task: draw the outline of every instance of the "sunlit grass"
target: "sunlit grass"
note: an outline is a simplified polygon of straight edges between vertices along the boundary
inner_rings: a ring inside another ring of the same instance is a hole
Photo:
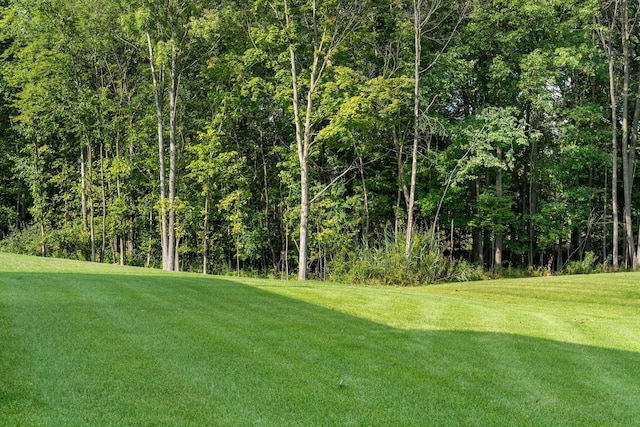
[[[420,288],[367,288],[337,284],[217,278],[0,254],[0,425],[481,425],[620,425],[640,425],[640,274],[579,276],[442,285]]]
[[[244,282],[266,290],[340,311],[397,328],[413,330],[456,330],[511,333],[575,343],[635,351],[640,351],[640,304],[640,273],[620,273],[612,274],[549,277],[529,279],[506,279],[489,281],[457,283],[415,288],[367,287],[351,287],[339,284],[321,283],[302,285],[296,282],[276,282],[244,279]]]

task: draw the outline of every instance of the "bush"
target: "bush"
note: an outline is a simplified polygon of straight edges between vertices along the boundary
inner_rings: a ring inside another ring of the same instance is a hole
[[[592,252],[586,252],[583,260],[570,262],[563,272],[567,274],[590,274],[603,272],[604,268],[601,264],[597,264],[598,257]]]
[[[52,230],[47,234],[48,251],[48,255],[58,258],[74,259],[87,261],[91,259],[91,243],[89,231],[85,230],[79,225],[73,226],[57,230]]]
[[[41,255],[41,248],[42,238],[37,227],[31,226],[24,229],[13,229],[6,238],[0,241],[0,250],[13,253],[27,255]]]
[[[443,246],[437,238],[431,232],[417,231],[414,236],[409,258],[405,256],[405,234],[396,235],[386,232],[379,240],[379,245],[373,246],[365,243],[354,251],[343,257],[335,259],[328,265],[331,279],[351,283],[402,286],[412,286],[430,284],[447,281],[466,281],[479,279],[482,275],[482,270],[471,265],[465,261],[451,261],[443,255]]]
[[[52,257],[85,260],[90,259],[91,250],[90,247],[90,239],[88,231],[83,230],[81,226],[73,226],[59,230],[51,230],[47,232],[44,238],[46,243],[47,255]],[[0,250],[13,253],[28,255],[41,255],[42,238],[37,226],[31,226],[21,230],[13,230],[5,239],[0,242]]]

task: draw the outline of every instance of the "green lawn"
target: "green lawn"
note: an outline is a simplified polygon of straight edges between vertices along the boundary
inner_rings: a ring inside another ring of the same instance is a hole
[[[369,288],[326,283],[221,278],[0,254],[0,425],[48,426],[99,425],[225,425],[498,426],[640,426],[640,274],[597,275],[467,283],[415,288]]]

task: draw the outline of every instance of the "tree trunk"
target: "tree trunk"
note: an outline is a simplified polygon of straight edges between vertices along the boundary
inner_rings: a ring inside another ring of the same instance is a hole
[[[47,249],[45,237],[46,236],[45,223],[45,206],[43,184],[39,162],[40,162],[39,149],[37,142],[34,142],[34,172],[35,176],[34,179],[36,188],[32,195],[34,202],[37,200],[38,210],[38,219],[40,232],[41,244],[40,248],[42,257],[46,257],[47,253]]]
[[[346,17],[344,22],[327,20],[323,24],[336,26],[328,31],[328,27],[320,28],[323,23],[319,23],[316,6],[316,0],[311,0],[310,14],[302,24],[307,25],[309,30],[313,32],[313,53],[306,58],[311,59],[312,63],[308,75],[308,81],[306,97],[306,110],[303,124],[299,108],[298,77],[296,65],[296,55],[293,43],[289,45],[290,65],[290,71],[292,79],[292,102],[296,131],[296,139],[297,151],[300,167],[300,179],[301,193],[300,216],[299,269],[298,280],[307,280],[308,221],[311,201],[309,194],[309,162],[310,150],[313,143],[312,126],[312,117],[314,106],[313,100],[325,69],[330,65],[330,57],[340,43],[344,42],[348,33],[355,30],[356,25]],[[288,1],[284,0],[284,27],[292,27],[293,18],[290,12]],[[340,2],[339,6],[346,8],[352,5],[358,5],[358,2]],[[359,17],[360,10],[353,10],[352,18]]]
[[[149,33],[146,34],[148,44],[151,72],[154,89],[154,97],[156,109],[159,162],[159,185],[160,207],[161,240],[163,269],[167,270],[171,269],[169,264],[168,247],[169,241],[167,223],[166,198],[165,175],[165,161],[164,157],[165,153],[163,121],[163,102],[162,89],[159,82],[164,79],[162,71],[158,77],[155,69],[153,47]]]
[[[301,181],[301,202],[300,209],[299,252],[299,269],[298,280],[307,280],[307,257],[308,235],[308,220],[310,207],[309,198],[308,167],[308,161],[304,155],[304,160],[301,160],[301,173],[300,177]]]
[[[104,262],[104,258],[106,247],[106,218],[107,214],[106,199],[106,190],[104,168],[104,145],[105,144],[101,143],[100,148],[100,167],[101,185],[102,207],[102,214],[101,237],[102,239],[101,244],[99,260],[100,263]]]
[[[613,224],[612,231],[612,266],[614,271],[619,270],[619,220],[617,194],[617,178],[618,168],[617,161],[618,157],[617,134],[617,99],[615,89],[615,75],[614,60],[613,56],[609,56],[609,71],[611,108],[612,146],[612,183],[611,181],[612,215]]]
[[[125,264],[125,239],[123,235],[119,236],[120,250],[120,257],[119,264],[122,266],[126,265]]]
[[[179,249],[179,247],[181,239],[178,236],[175,240],[175,244],[174,257],[173,271],[180,271]]]
[[[149,214],[149,233],[147,251],[146,267],[148,268],[151,266],[152,256],[152,245],[153,223],[153,209],[150,209]]]
[[[177,52],[175,46],[172,49],[171,69],[170,73],[169,110],[170,155],[169,164],[169,210],[168,233],[168,262],[169,270],[176,270],[177,259],[176,254],[177,249],[175,225],[176,221],[175,203],[176,193],[176,161],[177,156],[176,149],[176,113],[178,90]]]
[[[564,265],[563,256],[563,242],[561,238],[558,239],[557,249],[556,270],[558,272],[562,271],[563,265]]]
[[[484,267],[485,262],[484,255],[484,235],[482,227],[477,226],[473,228],[472,236],[473,242],[473,261]],[[480,179],[476,177],[473,183],[472,187],[472,191],[477,207],[477,202],[479,198],[481,190],[480,185]],[[474,213],[477,214],[477,208],[474,208]]]
[[[404,148],[401,140],[399,138],[395,126],[392,129],[392,135],[396,152],[397,175],[398,177],[398,187],[399,191],[404,197],[406,207],[408,207],[409,199],[409,190],[406,184],[405,174],[404,169]]]
[[[538,189],[536,173],[538,158],[538,146],[536,138],[533,138],[531,149],[530,181],[529,184],[529,215],[530,215],[528,231],[529,235],[528,260],[528,266],[532,267],[534,263],[534,256],[536,245],[536,235],[535,231],[536,225],[534,218],[532,217],[538,213]]]
[[[96,261],[95,228],[95,212],[94,205],[92,184],[93,180],[92,167],[93,160],[92,159],[92,150],[90,144],[87,144],[87,160],[89,167],[88,175],[88,180],[89,184],[88,187],[89,223],[90,237],[91,257],[91,261],[94,262]]]
[[[290,57],[293,95],[292,102],[296,131],[296,141],[298,157],[300,168],[300,184],[301,192],[299,232],[300,236],[299,247],[299,263],[298,280],[307,280],[308,223],[310,206],[309,189],[309,165],[308,165],[311,142],[311,115],[313,108],[313,96],[316,88],[317,78],[317,70],[320,52],[314,51],[313,62],[310,78],[310,83],[307,95],[307,105],[304,124],[304,128],[300,112],[298,98],[298,79],[294,46],[290,44],[289,49]],[[285,8],[285,14],[287,22],[293,21],[289,13],[288,4],[285,0],[284,6]]]
[[[640,124],[640,99],[636,95],[634,112],[631,129],[629,153],[629,160],[631,172],[630,173],[630,191],[633,192],[633,186],[636,169],[636,153],[638,137],[638,128]],[[633,269],[637,269],[640,268],[640,231],[637,237],[637,246],[635,252],[635,256],[633,260]],[[640,81],[638,87],[638,93],[640,93]]]
[[[363,160],[362,155],[358,155],[359,162],[359,166],[362,184],[363,191],[364,211],[365,215],[363,233],[364,242],[368,241],[369,229],[370,225],[369,202],[366,184],[364,173],[364,164]]]
[[[394,235],[396,240],[398,235],[401,221],[400,214],[400,199],[404,197],[405,205],[408,209],[409,197],[409,193],[405,177],[403,151],[404,153],[403,145],[397,134],[395,126],[392,129],[392,136],[396,153],[397,179],[397,184],[398,188],[395,214],[394,229]]]
[[[602,26],[606,30],[599,30],[598,34],[604,51],[608,61],[609,85],[609,90],[611,109],[611,127],[612,155],[611,188],[612,223],[612,267],[613,271],[619,270],[619,224],[618,201],[618,151],[617,134],[618,130],[617,126],[618,122],[618,103],[616,89],[617,76],[616,76],[614,52],[620,50],[614,47],[614,41],[620,28],[619,16],[620,10],[620,0],[615,0],[611,12],[606,11],[607,4],[604,5],[603,13],[605,16],[605,21]],[[623,44],[625,44],[623,35]]]
[[[628,266],[631,261],[631,267],[635,269],[635,242],[633,234],[633,227],[631,211],[634,166],[632,163],[632,156],[629,144],[629,90],[630,68],[630,55],[629,51],[630,37],[630,26],[628,12],[628,4],[627,0],[622,0],[623,16],[622,46],[623,54],[623,86],[622,99],[623,103],[622,122],[622,147],[621,152],[623,172],[624,219],[625,239],[627,246],[627,256],[624,263]]]
[[[418,146],[420,138],[420,99],[419,94],[420,85],[421,51],[421,25],[420,2],[413,0],[413,16],[414,20],[413,24],[414,36],[414,101],[413,134],[412,157],[411,178],[409,192],[409,200],[408,204],[405,252],[405,259],[409,259],[411,252],[414,216],[415,192],[417,169]]]
[[[502,232],[496,232],[494,238],[494,268],[497,270],[501,269],[502,265],[503,257],[503,236]],[[500,204],[503,196],[503,173],[502,169],[498,169],[496,180],[496,196]],[[497,154],[499,161],[502,161],[502,148],[498,147],[497,150]],[[501,219],[498,219],[498,226],[502,225]]]
[[[263,174],[263,183],[265,203],[265,209],[264,213],[265,217],[265,223],[267,242],[268,247],[271,254],[272,266],[277,269],[280,259],[276,256],[276,252],[272,240],[271,224],[269,219],[271,207],[269,193],[268,172],[264,146],[264,141],[262,127],[260,130],[260,146]]]
[[[608,194],[607,196],[608,184],[608,173],[605,166],[603,191],[604,193],[602,230],[602,262],[605,263],[607,259],[607,245],[608,225],[606,220],[607,218]]]
[[[86,232],[88,229],[88,216],[87,212],[86,191],[86,167],[85,163],[84,146],[80,146],[81,154],[80,158],[81,164],[80,163],[81,179],[81,206],[82,214],[83,230]]]
[[[208,184],[207,189],[205,195],[204,220],[203,227],[203,274],[208,274],[208,260],[209,238],[209,195]]]

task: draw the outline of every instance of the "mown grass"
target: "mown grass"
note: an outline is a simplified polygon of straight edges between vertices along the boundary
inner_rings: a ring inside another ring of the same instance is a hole
[[[338,425],[387,426],[392,425],[625,426],[640,425],[640,274],[561,277],[442,285],[420,288],[368,288],[336,284],[217,278],[0,254],[0,425]]]

